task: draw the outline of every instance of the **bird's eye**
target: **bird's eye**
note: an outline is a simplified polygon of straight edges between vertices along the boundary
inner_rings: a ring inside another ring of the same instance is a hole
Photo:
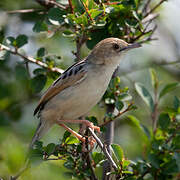
[[[114,50],[117,50],[121,47],[117,44],[114,44],[113,47]]]

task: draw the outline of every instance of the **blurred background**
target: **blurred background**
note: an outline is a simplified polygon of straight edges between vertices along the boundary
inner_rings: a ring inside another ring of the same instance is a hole
[[[37,118],[33,116],[33,112],[41,95],[53,81],[53,78],[48,78],[45,88],[38,94],[29,93],[26,82],[27,78],[27,72],[18,64],[22,62],[19,57],[12,55],[6,55],[7,63],[3,62],[4,54],[0,50],[0,176],[4,179],[8,179],[10,175],[16,173],[23,165],[29,142],[30,142],[38,122]],[[155,69],[162,87],[166,84],[172,82],[178,82],[180,78],[180,25],[179,21],[180,17],[180,0],[172,0],[164,3],[160,8],[160,16],[155,20],[158,27],[154,35],[158,39],[147,44],[144,44],[142,48],[132,51],[124,58],[120,65],[118,74],[120,75],[122,88],[128,86],[136,106],[138,107],[137,110],[129,112],[139,119],[145,126],[151,126],[151,117],[149,109],[135,91],[134,82],[141,82],[150,90],[152,90],[149,69],[151,67]],[[75,57],[71,51],[75,51],[75,45],[71,38],[66,38],[62,36],[61,31],[52,37],[44,33],[36,33],[32,31],[34,25],[34,21],[37,17],[32,14],[26,14],[12,13],[13,10],[35,8],[41,7],[35,1],[21,0],[12,1],[10,0],[0,0],[0,31],[5,33],[5,36],[17,36],[22,33],[29,36],[28,44],[22,47],[28,56],[35,56],[37,49],[44,46],[48,52],[56,57],[56,65],[64,69],[74,63]],[[143,139],[140,133],[133,127],[125,114],[116,120],[115,137],[114,142],[121,145],[127,158],[130,159],[138,159],[142,154],[142,143]],[[67,179],[66,173],[68,170],[63,167],[63,162],[51,161],[46,161],[32,168],[31,173],[27,171],[21,179],[55,179]],[[42,139],[46,144],[52,142],[57,143],[65,131],[60,127],[54,126],[48,134]],[[175,96],[180,97],[180,89],[178,88],[165,97],[160,103],[160,108],[169,107],[172,103],[172,98]],[[101,119],[101,115],[104,110],[97,106],[88,114],[95,115]],[[89,52],[88,48],[84,46],[81,53],[82,58],[86,56]],[[33,70],[38,66],[30,64],[28,73],[33,77]],[[78,126],[72,126],[72,128],[77,130]]]

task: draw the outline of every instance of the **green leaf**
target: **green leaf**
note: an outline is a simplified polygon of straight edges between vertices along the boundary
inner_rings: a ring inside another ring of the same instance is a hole
[[[62,142],[65,142],[66,140],[71,134],[69,131],[65,131],[64,135],[63,136]]]
[[[34,75],[46,74],[47,70],[42,68],[38,68],[33,71]]]
[[[75,35],[73,32],[67,29],[68,30],[63,31],[62,35],[65,37],[74,37]]]
[[[123,151],[121,147],[119,146],[121,145],[116,144],[112,144],[111,146],[114,153],[117,159],[117,160],[121,162],[123,158]]]
[[[10,45],[14,46],[14,42],[16,41],[15,38],[10,36],[11,37],[7,37],[6,39],[6,43]]]
[[[121,111],[123,109],[124,105],[125,104],[121,101],[116,101],[115,103],[115,107],[119,110],[117,111]]]
[[[28,37],[25,35],[19,35],[16,39],[16,46],[19,48],[23,46],[28,43]]]
[[[91,117],[87,117],[85,118],[94,124],[94,125],[98,125],[98,121],[96,117],[94,116],[89,116]]]
[[[136,90],[141,97],[144,101],[151,109],[152,113],[154,110],[154,103],[151,95],[147,89],[145,88],[143,84],[139,83],[135,83],[135,86]]]
[[[161,129],[165,130],[169,127],[170,123],[170,118],[168,114],[166,113],[161,113],[158,120],[158,123]]]
[[[132,96],[128,93],[121,93],[118,97],[119,100],[124,101],[128,101],[132,100]]]
[[[141,124],[141,127],[144,132],[148,138],[149,140],[151,138],[151,134],[149,130],[145,125]]]
[[[179,171],[179,169],[175,159],[173,159],[163,165],[161,168],[164,170],[164,174],[169,174],[178,173]]]
[[[44,149],[45,151],[48,155],[51,155],[55,150],[56,145],[53,143],[48,144]]]
[[[54,25],[59,25],[64,22],[64,18],[63,15],[65,15],[65,12],[58,8],[51,8],[48,13],[48,20]]]
[[[134,125],[142,132],[143,132],[143,134],[147,135],[144,137],[148,137],[146,138],[150,139],[151,135],[148,129],[146,128],[148,127],[146,127],[140,123],[138,119],[134,116],[132,115],[128,115],[128,117],[131,121],[133,124]]]
[[[96,17],[97,18],[101,15],[103,14],[103,10],[95,9],[91,9],[89,12],[93,20],[94,18],[96,21]]]
[[[174,102],[173,102],[175,110],[177,111],[180,105],[180,103],[179,99],[175,96],[174,97]]]
[[[149,71],[150,71],[151,79],[152,85],[154,88],[155,89],[159,88],[158,87],[158,80],[157,75],[155,70],[151,68]]]
[[[42,47],[38,49],[37,53],[37,57],[43,57],[46,53],[46,49],[43,47]]]
[[[127,116],[131,121],[137,128],[141,129],[139,120],[134,116],[133,115],[129,115]]]
[[[160,166],[160,160],[158,158],[159,156],[155,154],[152,154],[152,153],[148,155],[148,159],[152,165],[153,166],[158,169]]]
[[[76,144],[81,142],[77,139],[77,138],[73,136],[71,136],[67,137],[67,139],[65,141],[66,144]]]
[[[102,153],[97,152],[93,152],[92,154],[92,158],[94,162],[96,165],[103,160],[104,160],[104,154]]]
[[[35,149],[41,150],[42,151],[43,146],[43,142],[41,141],[36,141],[34,144]]]
[[[33,31],[37,33],[45,31],[48,31],[48,27],[47,24],[46,24],[42,21],[37,21],[34,26],[33,29]]]
[[[47,77],[41,74],[39,75],[38,75],[31,79],[30,84],[31,90],[32,88],[33,93],[39,93],[44,87],[46,83],[47,79]]]
[[[126,160],[124,159],[122,163],[123,169],[127,168],[131,163],[131,161],[130,160]]]
[[[168,84],[161,90],[159,98],[160,97],[161,98],[162,97],[169,92],[172,91],[179,86],[179,83],[175,82],[177,83],[172,83]]]

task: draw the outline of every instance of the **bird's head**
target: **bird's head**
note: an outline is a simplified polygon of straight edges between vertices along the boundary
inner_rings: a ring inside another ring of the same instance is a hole
[[[132,44],[128,44],[128,43],[120,39],[116,38],[106,38],[98,43],[93,49],[89,56],[92,62],[96,64],[119,64],[120,57],[126,52],[131,49],[140,47],[141,45],[137,43]]]

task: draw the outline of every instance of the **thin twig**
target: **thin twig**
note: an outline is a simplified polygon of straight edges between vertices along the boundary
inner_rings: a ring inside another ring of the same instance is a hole
[[[142,11],[143,13],[147,12],[147,10],[151,1],[152,0],[147,0],[146,5],[145,3],[144,7]]]
[[[15,50],[13,50],[10,48],[0,43],[0,51],[3,50],[5,50],[11,53],[12,54],[16,55],[22,58],[23,59],[27,60],[28,62],[36,64],[44,68],[46,68],[50,71],[55,72],[62,73],[65,71],[61,69],[56,67],[47,67],[49,66],[45,63],[37,60],[36,59],[29,56],[24,55]]]
[[[162,0],[151,9],[150,10],[150,11],[145,14],[144,19],[146,17],[157,9],[163,2],[168,1],[166,0]]]
[[[118,169],[117,165],[116,164],[112,158],[105,145],[103,145],[103,143],[101,141],[94,132],[91,128],[88,128],[89,131],[94,138],[101,149],[104,153],[104,154],[111,164],[115,171],[119,170]]]
[[[65,10],[68,8],[60,4],[55,1],[51,0],[49,0],[49,3],[58,7]]]
[[[71,9],[71,13],[75,14],[74,13],[74,8],[72,4],[72,1],[70,0],[68,0],[70,9]]]
[[[47,8],[52,8],[50,7],[56,6],[60,8],[61,9],[65,10],[68,8],[66,7],[65,6],[60,4],[61,3],[58,3],[54,0],[36,0],[36,2],[37,2],[41,5]]]
[[[20,10],[19,10],[5,11],[9,14],[20,13],[27,13],[38,12],[45,11],[41,9],[22,9]]]
[[[104,126],[109,123],[113,121],[120,116],[130,110],[133,104],[132,101],[125,110],[118,113],[114,118],[109,120],[110,121],[105,121],[104,123],[100,125],[100,127]]]

